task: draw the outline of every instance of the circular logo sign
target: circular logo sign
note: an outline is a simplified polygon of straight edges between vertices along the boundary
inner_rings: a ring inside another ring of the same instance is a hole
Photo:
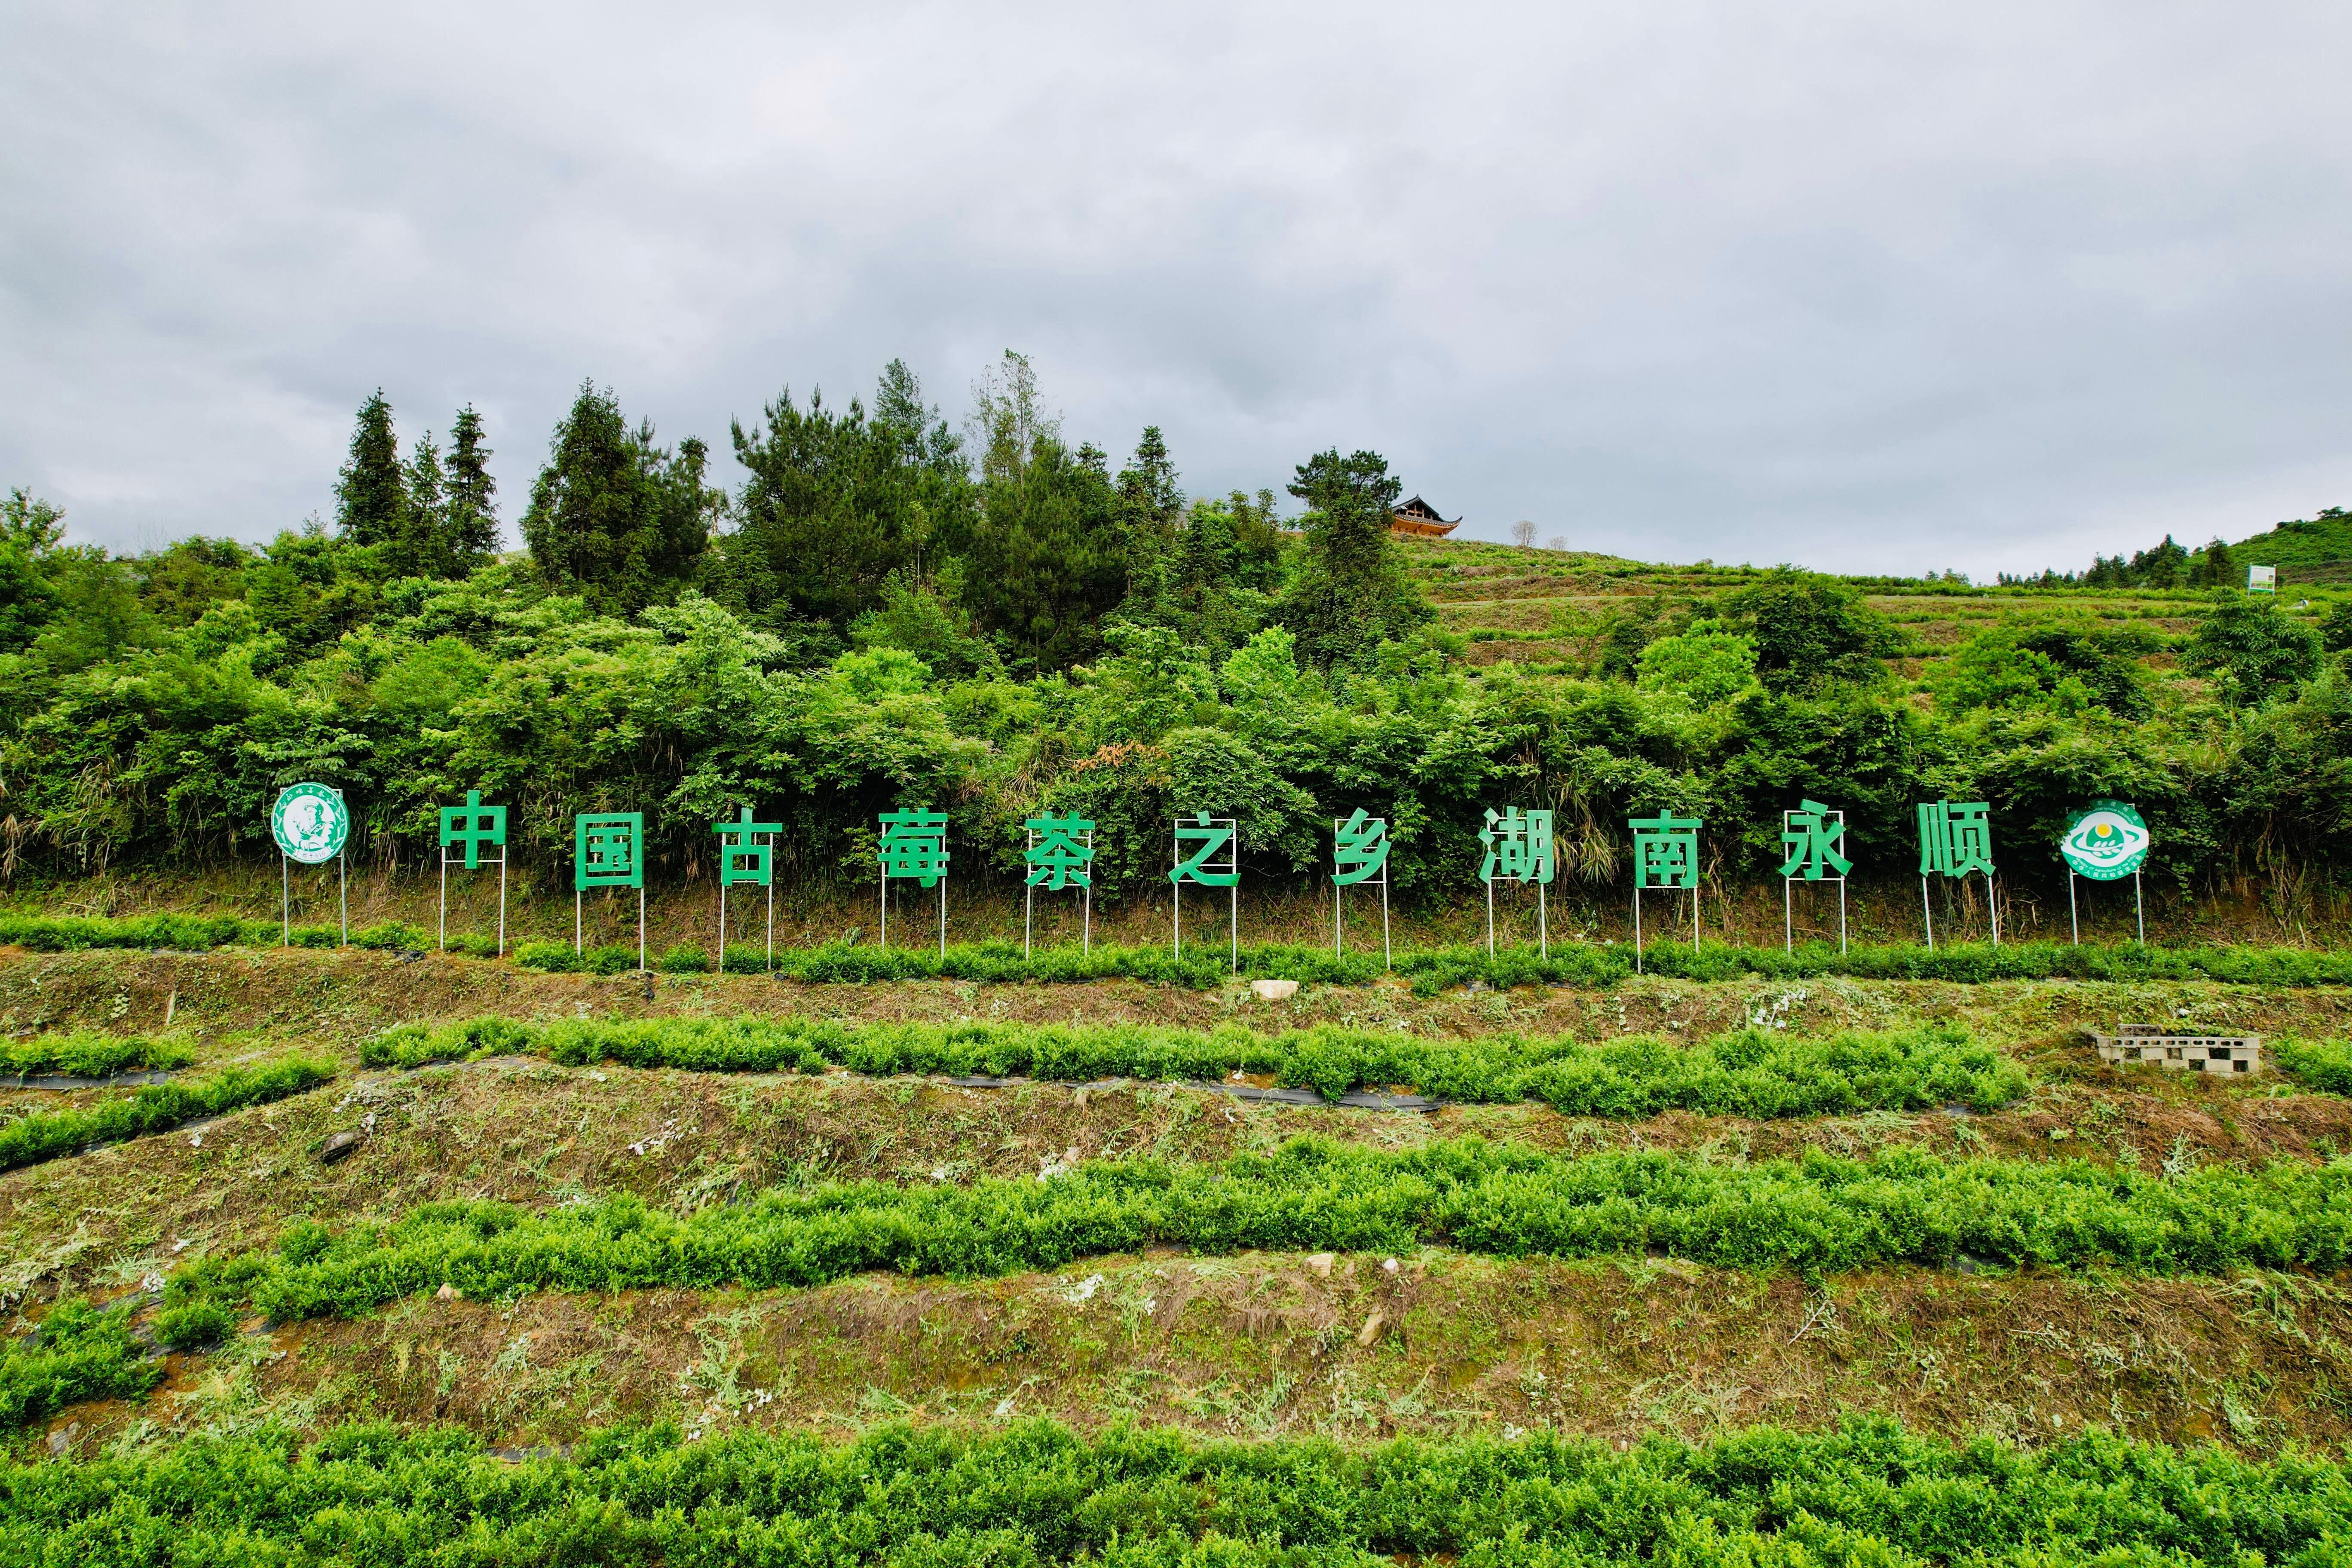
[[[288,858],[299,863],[316,865],[332,858],[344,847],[351,822],[341,794],[326,785],[304,782],[283,789],[273,808],[269,824],[277,844]]]
[[[2060,844],[2062,857],[2075,874],[2098,881],[2116,879],[2139,870],[2152,844],[2152,836],[2132,804],[2101,799],[2072,815]]]

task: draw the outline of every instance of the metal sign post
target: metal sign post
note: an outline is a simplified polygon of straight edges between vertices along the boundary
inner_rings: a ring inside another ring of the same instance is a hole
[[[1091,900],[1091,867],[1095,858],[1095,823],[1074,816],[1057,816],[1049,814],[1026,820],[1027,841],[1024,852],[1024,958],[1033,952],[1034,891],[1043,884],[1050,892],[1076,884],[1082,894],[1082,952],[1090,953]]]
[[[2132,803],[2101,799],[2071,813],[2058,849],[2069,870],[2070,925],[2074,943],[2079,946],[2079,911],[2074,885],[2076,876],[2094,881],[2115,881],[2128,874],[2134,881],[2137,941],[2145,948],[2145,913],[2141,870],[2153,842],[2150,831]]]
[[[281,944],[290,946],[290,864],[320,865],[330,858],[337,861],[341,944],[349,945],[347,867],[344,856],[350,829],[350,812],[341,790],[307,781],[284,787],[273,806],[270,822],[273,837],[281,852]]]
[[[468,790],[464,806],[439,808],[439,905],[438,946],[446,951],[446,886],[451,847],[463,845],[462,868],[467,870],[479,869],[481,847],[486,844],[499,848],[499,895],[497,952],[503,956],[507,873],[507,807],[481,805],[479,790]]]
[[[1388,861],[1391,848],[1387,820],[1371,818],[1360,807],[1346,819],[1334,819],[1334,956],[1343,953],[1343,889],[1376,881],[1381,895],[1384,967],[1393,968],[1390,930]]]
[[[1842,808],[1830,808],[1806,798],[1796,810],[1783,810],[1783,845],[1789,855],[1781,868],[1784,884],[1784,952],[1793,952],[1793,884],[1799,879],[1813,882],[1835,880],[1839,890],[1841,954],[1847,951],[1846,880],[1853,863],[1840,851],[1845,829],[1845,814]]]
[[[1176,958],[1181,958],[1181,887],[1188,880],[1202,886],[1230,889],[1229,932],[1233,972],[1238,973],[1238,848],[1237,818],[1211,816],[1205,809],[1190,817],[1174,818],[1173,868],[1168,873],[1173,888],[1174,945]],[[1188,858],[1184,848],[1188,840],[1199,845]],[[1222,847],[1226,857],[1221,864],[1213,858]]]
[[[590,889],[634,888],[636,891],[640,971],[646,970],[646,910],[644,886],[643,815],[639,813],[576,814],[575,818],[575,953],[583,952],[583,895]]]
[[[950,858],[945,842],[948,826],[947,816],[926,806],[878,814],[882,834],[877,848],[881,893],[880,943],[886,952],[889,883],[894,879],[917,880],[924,889],[938,888],[939,952],[943,958],[947,926],[946,879]]]

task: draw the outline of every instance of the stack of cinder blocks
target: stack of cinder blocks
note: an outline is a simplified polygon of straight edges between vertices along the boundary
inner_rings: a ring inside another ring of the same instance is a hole
[[[2101,1059],[2115,1063],[2151,1062],[2169,1070],[2248,1075],[2261,1072],[2261,1038],[2257,1036],[2179,1035],[2165,1033],[2159,1025],[2125,1025],[2118,1036],[2092,1035]]]

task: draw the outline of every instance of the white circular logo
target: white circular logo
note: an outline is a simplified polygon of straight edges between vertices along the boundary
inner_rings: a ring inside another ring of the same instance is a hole
[[[274,838],[286,857],[299,863],[315,865],[333,858],[342,848],[349,836],[350,816],[341,794],[326,785],[303,782],[285,788],[272,810],[270,824]]]

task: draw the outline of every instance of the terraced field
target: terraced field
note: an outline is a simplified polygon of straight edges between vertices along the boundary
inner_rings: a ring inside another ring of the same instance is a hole
[[[464,957],[352,951],[31,952],[0,951],[0,1022],[28,1087],[0,1091],[24,1159],[0,1178],[0,1251],[13,1321],[2,1386],[18,1455],[0,1479],[0,1561],[838,1561],[1625,1556],[2055,1560],[2112,1552],[2326,1561],[2346,1521],[2339,1453],[2352,1426],[2352,1121],[2345,987],[2161,981],[1616,978],[1579,984],[1309,984],[1288,998],[1139,981],[812,984],[751,975],[549,974]],[[2265,1037],[2268,1071],[2226,1080],[2100,1065],[2086,1033],[2154,1020]],[[25,1130],[169,1089],[219,1101],[164,1107],[133,1134],[46,1142]]]

